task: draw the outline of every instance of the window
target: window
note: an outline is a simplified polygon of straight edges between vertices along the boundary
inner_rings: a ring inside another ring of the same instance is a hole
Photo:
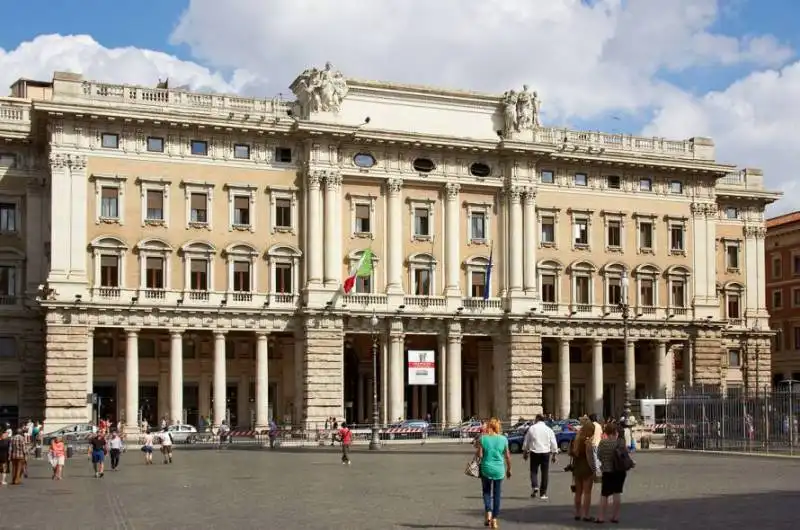
[[[580,186],[584,187],[588,186],[588,178],[586,174],[584,173],[576,173],[574,176],[574,182],[575,186]]]
[[[794,350],[800,350],[800,327],[795,327],[793,328],[794,336]]]
[[[607,223],[607,246],[612,249],[620,249],[622,245],[622,225],[621,221],[617,220],[609,220]]]
[[[734,220],[738,219],[739,215],[739,212],[737,208],[733,207],[726,207],[725,210],[725,218],[730,220]]]
[[[728,366],[735,368],[741,367],[741,355],[740,350],[736,349],[728,349]]]
[[[432,210],[430,206],[417,206],[413,208],[413,237],[416,239],[429,239],[432,235],[432,225],[431,220],[432,214]]]
[[[275,161],[281,163],[292,163],[292,151],[290,148],[280,147],[275,148]]]
[[[145,257],[145,289],[155,289],[160,290],[165,288],[165,259],[162,257]]]
[[[575,219],[573,222],[573,235],[575,247],[588,247],[589,243],[589,232],[588,234],[589,225],[587,219]]]
[[[486,214],[483,212],[472,212],[470,216],[470,237],[472,241],[484,241],[486,238]]]
[[[281,198],[276,200],[275,211],[275,226],[278,228],[292,228],[292,208],[290,199]]]
[[[354,234],[371,234],[371,213],[369,204],[355,204],[355,221]]]
[[[191,213],[190,214],[190,222],[194,224],[207,224],[208,220],[207,210],[208,202],[208,196],[206,193],[194,192],[190,194]]]
[[[233,267],[232,290],[235,292],[243,292],[247,293],[251,291],[251,263],[247,261],[237,260],[233,262]]]
[[[681,253],[685,251],[684,232],[684,227],[681,225],[674,224],[670,226],[670,249],[672,252]]]
[[[795,307],[800,307],[800,288],[796,287],[792,289],[792,306]]]
[[[587,305],[591,304],[591,278],[588,276],[581,275],[575,277],[575,303],[579,305]]]
[[[542,216],[541,219],[541,240],[542,246],[555,246],[555,216]]]
[[[641,278],[640,281],[640,305],[644,307],[651,307],[655,306],[655,287],[654,289],[655,282],[653,279],[647,278]]]
[[[732,319],[737,319],[741,318],[740,307],[740,297],[738,293],[729,293],[727,296],[727,318]]]
[[[292,280],[292,265],[287,263],[278,263],[275,267],[274,292],[278,294],[289,294],[293,293]]]
[[[208,281],[209,260],[201,258],[190,258],[190,268],[189,289],[195,291],[207,291],[209,286]]]
[[[777,289],[772,291],[772,309],[782,309],[782,289]]]
[[[607,281],[607,295],[608,305],[612,307],[619,306],[622,302],[622,281],[620,277],[609,277]]]
[[[542,274],[541,277],[540,294],[542,302],[547,303],[557,303],[556,287],[557,277],[555,274]]]
[[[367,169],[373,167],[376,163],[376,158],[369,153],[357,153],[353,158],[353,164],[360,168]]]
[[[671,285],[671,307],[676,308],[686,308],[686,282],[683,280],[672,280]]]
[[[793,271],[793,275],[796,276],[800,275],[800,255],[794,255],[792,257]]]
[[[607,183],[607,187],[611,189],[621,189],[621,178],[618,176],[614,175],[610,175],[606,177]]]
[[[643,178],[639,180],[639,190],[642,191],[648,192],[652,191],[652,180],[648,178]]]
[[[117,134],[109,133],[101,133],[101,144],[102,148],[117,149],[119,146],[119,137]]]
[[[0,265],[0,305],[12,305],[16,303],[17,287],[17,270],[16,266],[8,265]]]
[[[206,141],[198,140],[192,140],[190,143],[190,151],[192,155],[201,156],[206,156],[208,153],[208,144]]]
[[[147,137],[146,148],[148,152],[153,152],[164,153],[164,138],[158,137]]]
[[[680,181],[676,180],[672,180],[671,182],[670,180],[670,193],[675,194],[683,194],[683,183]]]
[[[234,144],[234,159],[250,159],[250,146],[246,144]]]
[[[101,210],[100,215],[101,219],[119,219],[119,189],[116,187],[107,187],[105,186],[101,188]]]
[[[413,286],[414,294],[418,296],[429,296],[432,294],[431,287],[431,269],[416,268],[412,270],[413,276]]]
[[[235,228],[244,227],[250,227],[250,201],[249,197],[236,195],[233,199],[233,225]]]
[[[477,162],[470,165],[470,171],[471,175],[481,178],[487,177],[491,174],[491,170],[490,166],[484,163]]]
[[[554,182],[554,172],[551,170],[542,170],[540,173],[540,182],[542,183],[549,184],[553,184]]]
[[[782,260],[780,256],[776,256],[772,258],[772,275],[773,279],[780,279],[782,276]]]
[[[653,251],[653,223],[648,221],[646,222],[639,222],[639,247],[641,251]]]
[[[470,272],[470,298],[484,298],[485,292],[487,288],[486,283],[486,271],[473,271]]]
[[[8,202],[0,202],[0,232],[9,233],[14,233],[18,231],[17,220],[18,211],[16,203]]]
[[[119,287],[119,281],[120,277],[119,270],[119,256],[111,255],[100,255],[100,279],[99,286],[106,288],[114,288]]]
[[[146,221],[164,221],[164,193],[160,190],[146,190]]]
[[[730,272],[735,272],[739,270],[740,263],[739,262],[739,244],[736,242],[729,242],[725,244],[726,262],[726,269]]]
[[[413,161],[412,166],[414,170],[420,173],[430,173],[436,168],[436,164],[430,159],[426,158],[417,158]]]

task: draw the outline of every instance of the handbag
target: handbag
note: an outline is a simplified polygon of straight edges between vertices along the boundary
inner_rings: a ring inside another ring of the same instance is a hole
[[[468,464],[465,470],[465,475],[475,478],[480,478],[480,462],[478,458],[473,458]]]
[[[625,472],[629,471],[635,467],[635,463],[627,450],[620,447],[616,447],[614,458],[613,467],[615,471]]]

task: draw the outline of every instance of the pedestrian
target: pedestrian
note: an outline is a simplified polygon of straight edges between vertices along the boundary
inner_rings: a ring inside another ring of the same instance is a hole
[[[104,475],[104,462],[105,456],[108,452],[108,444],[103,430],[99,430],[90,440],[89,449],[88,453],[95,472],[95,478],[102,478]]]
[[[268,433],[270,449],[274,449],[276,444],[276,440],[279,434],[279,430],[276,422],[272,419],[269,423],[269,429]]]
[[[167,428],[165,428],[160,434],[161,451],[164,464],[172,464],[172,456],[173,442],[172,437]]]
[[[152,464],[153,443],[154,437],[150,431],[145,431],[146,433],[144,437],[143,444],[141,449],[144,454],[145,458],[145,464],[148,465]]]
[[[531,497],[535,499],[538,495],[541,500],[548,500],[549,469],[551,462],[555,465],[559,449],[554,431],[546,423],[542,414],[535,416],[534,424],[526,432],[523,443],[523,460],[530,460],[530,478],[532,491]],[[538,480],[541,471],[541,481]]]
[[[599,423],[597,414],[590,414],[588,417],[588,421],[592,422],[594,429],[594,434],[591,441],[595,463],[593,467],[597,472],[598,479],[601,472],[601,465],[598,456],[598,450],[599,444],[603,436],[603,427]]]
[[[601,441],[598,452],[602,468],[601,497],[600,511],[597,523],[603,523],[608,512],[609,497],[611,497],[611,523],[619,523],[621,499],[628,469],[625,469],[626,465],[618,455],[627,454],[628,450],[624,438],[624,434],[619,426],[615,424],[606,424],[604,431],[607,437]]]
[[[0,434],[0,486],[6,486],[7,484],[6,478],[10,471],[10,445],[11,441],[6,432],[2,431]]]
[[[571,443],[570,452],[572,459],[572,473],[575,487],[574,495],[575,521],[593,522],[594,518],[590,517],[591,499],[595,473],[595,459],[591,441],[594,436],[594,426],[592,422],[584,421],[581,426],[577,436]]]
[[[123,443],[122,439],[117,431],[113,431],[111,439],[109,442],[109,448],[111,464],[112,471],[116,471],[119,465],[121,455],[123,447]]]
[[[11,439],[10,446],[10,457],[12,473],[12,485],[21,485],[27,458],[26,446],[25,441],[24,432],[21,427]]]
[[[344,421],[341,423],[341,427],[338,432],[338,437],[341,442],[342,448],[342,455],[341,460],[343,465],[350,465],[351,463],[349,456],[351,444],[352,444],[352,431],[348,428],[346,423]]]
[[[49,458],[53,471],[52,480],[61,480],[63,475],[63,469],[66,459],[65,446],[62,435],[57,435],[50,444],[49,453]]]
[[[480,443],[476,451],[475,457],[480,463],[480,474],[485,515],[485,526],[498,529],[498,519],[500,512],[503,480],[512,476],[511,469],[511,459],[507,438],[501,434],[501,424],[497,418],[491,418],[487,424],[485,433],[481,436]]]
[[[331,446],[335,445],[336,438],[335,434],[339,431],[339,425],[336,420],[336,419],[332,417],[331,419],[332,421],[331,442]]]

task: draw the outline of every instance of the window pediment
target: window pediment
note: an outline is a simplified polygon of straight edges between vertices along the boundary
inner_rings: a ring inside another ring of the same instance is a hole
[[[216,254],[217,250],[210,242],[202,241],[189,241],[181,247],[182,254],[189,254],[209,256]]]
[[[415,265],[434,266],[438,263],[435,257],[428,253],[416,253],[409,256],[408,261],[409,265]]]
[[[277,244],[279,245],[274,245],[268,249],[267,254],[268,257],[278,257],[295,258],[299,258],[302,256],[302,252],[298,249],[292,246],[287,245],[283,244]]]
[[[637,276],[641,276],[652,277],[657,276],[661,274],[661,269],[657,266],[653,264],[641,264],[634,268],[634,272]]]
[[[138,251],[159,252],[172,252],[173,248],[169,244],[164,241],[160,239],[154,238],[143,240],[136,244],[136,248]]]
[[[547,259],[545,260],[541,260],[537,265],[537,269],[554,272],[559,272],[564,269],[564,265],[560,261],[551,259]]]
[[[224,255],[232,257],[243,257],[252,258],[258,255],[258,251],[253,247],[246,243],[234,243],[225,248]]]
[[[598,269],[594,264],[586,260],[578,260],[569,265],[569,270],[572,272],[580,272],[589,273],[594,272]]]
[[[129,249],[126,243],[120,239],[110,236],[101,236],[96,238],[90,243],[90,247],[94,249],[99,249],[120,251]]]

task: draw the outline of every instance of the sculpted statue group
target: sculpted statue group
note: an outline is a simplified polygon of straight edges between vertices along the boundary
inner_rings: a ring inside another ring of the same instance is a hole
[[[528,85],[524,85],[522,91],[511,90],[504,93],[502,102],[504,115],[504,128],[503,133],[504,137],[508,138],[515,132],[530,130],[541,125],[539,117],[540,102],[537,92],[530,92]]]
[[[299,102],[310,112],[326,111],[338,112],[342,101],[348,91],[346,80],[340,71],[334,70],[331,63],[327,62],[324,69],[312,68],[305,71],[301,74],[296,92]]]

